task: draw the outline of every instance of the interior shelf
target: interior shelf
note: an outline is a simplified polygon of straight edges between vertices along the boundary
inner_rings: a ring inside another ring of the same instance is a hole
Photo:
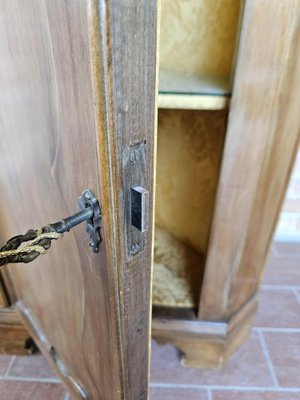
[[[228,80],[221,77],[199,76],[195,74],[166,70],[161,70],[159,76],[159,85],[158,108],[204,110],[218,110],[227,108],[230,97],[230,85]]]

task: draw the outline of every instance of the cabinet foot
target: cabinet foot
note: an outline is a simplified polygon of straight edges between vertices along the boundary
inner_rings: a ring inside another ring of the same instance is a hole
[[[174,345],[182,352],[181,359],[182,366],[196,368],[208,368],[206,369],[220,368],[223,364],[238,347],[246,340],[250,333],[253,319],[257,306],[257,300],[255,297],[227,322],[210,322],[198,320],[178,320],[153,318],[152,327],[152,337],[160,344],[164,344],[168,343]]]

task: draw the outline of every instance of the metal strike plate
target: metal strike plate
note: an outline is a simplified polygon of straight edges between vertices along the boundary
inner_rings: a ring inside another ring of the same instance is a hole
[[[131,188],[131,223],[133,227],[135,227],[142,233],[146,232],[148,228],[148,220],[149,198],[149,192],[141,186],[135,186]]]
[[[125,173],[124,178],[125,208],[126,229],[127,239],[127,255],[129,259],[143,251],[145,244],[145,239],[144,235],[148,228],[149,220],[149,194],[146,188],[146,184],[145,180],[146,174],[146,141],[142,141],[137,143],[132,144],[124,154]]]

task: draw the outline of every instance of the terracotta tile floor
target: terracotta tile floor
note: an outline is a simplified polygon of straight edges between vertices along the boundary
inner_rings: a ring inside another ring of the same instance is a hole
[[[275,243],[272,247],[261,291],[261,303],[251,337],[227,363],[221,370],[213,371],[190,369],[181,366],[176,349],[170,345],[158,346],[154,340],[152,346],[151,391],[151,400],[300,400],[300,244],[291,244]],[[65,400],[67,396],[61,385],[41,355],[17,357],[0,356],[0,400]]]
[[[170,345],[159,346],[154,341],[152,348],[151,400],[187,399],[224,400],[300,400],[300,244],[292,244],[274,243],[271,250],[260,294],[261,301],[251,337],[227,363],[221,370],[213,371],[205,371],[180,367],[177,350]]]

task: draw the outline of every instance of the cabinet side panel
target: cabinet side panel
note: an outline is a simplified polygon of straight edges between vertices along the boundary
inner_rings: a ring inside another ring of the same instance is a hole
[[[257,290],[270,243],[290,174],[299,139],[299,93],[300,81],[299,58],[299,31],[300,3],[295,0],[289,0],[279,3],[273,3],[263,0],[246,1],[230,113],[222,167],[211,234],[203,288],[200,303],[200,318],[213,320],[226,319],[244,305]]]

